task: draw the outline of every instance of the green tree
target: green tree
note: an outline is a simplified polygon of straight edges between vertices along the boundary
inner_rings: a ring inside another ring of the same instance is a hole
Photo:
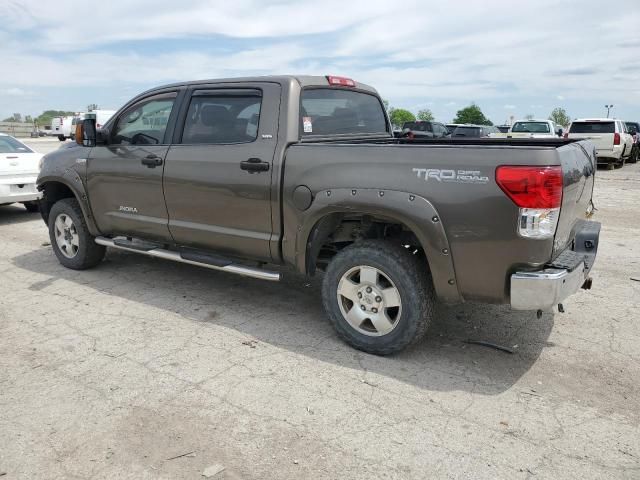
[[[571,118],[569,117],[564,109],[560,107],[556,107],[558,108],[554,108],[549,117],[548,116],[549,120],[554,121],[558,125],[563,126],[567,126],[571,122]]]
[[[417,112],[417,119],[423,121],[432,121],[435,119],[433,113],[428,109],[423,109]]]
[[[7,118],[2,121],[6,122],[22,122],[22,115],[19,113],[14,113],[12,116]]]
[[[456,117],[452,123],[459,123],[461,124],[466,123],[480,125],[493,125],[493,123],[487,118],[485,116],[478,105],[474,103],[462,109],[457,111]]]
[[[382,100],[384,108],[388,112],[390,109],[390,105],[388,100],[384,99]]]
[[[74,112],[57,110],[47,110],[35,119],[35,121],[39,126],[50,125],[53,118],[60,116],[67,116],[74,115]]]
[[[416,121],[415,115],[409,111],[405,109],[395,108],[391,107],[389,110],[389,114],[391,122],[394,127],[400,128],[406,122]]]
[[[26,123],[33,123],[33,119],[31,115],[26,115],[24,121]]]

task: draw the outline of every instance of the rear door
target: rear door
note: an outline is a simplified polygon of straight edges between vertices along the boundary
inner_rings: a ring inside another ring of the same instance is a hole
[[[172,235],[178,245],[269,261],[277,252],[269,251],[272,232],[271,187],[273,170],[272,165],[276,146],[280,101],[280,85],[272,83],[238,84],[193,87],[190,91],[190,98],[185,103],[174,141],[167,155],[164,178],[164,191],[169,217],[169,227]]]
[[[165,157],[168,149],[177,110],[176,105],[179,92],[176,90],[153,94],[138,100],[123,111],[114,122],[105,145],[96,146],[90,150],[87,160],[87,189],[92,210],[99,228],[105,234],[125,234],[160,241],[171,241],[168,226],[168,216],[163,194],[162,181]]]

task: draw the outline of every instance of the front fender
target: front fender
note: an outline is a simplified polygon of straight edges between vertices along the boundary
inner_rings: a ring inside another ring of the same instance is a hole
[[[61,184],[68,188],[73,194],[79,203],[89,230],[92,235],[96,236],[100,234],[95,222],[89,202],[83,179],[86,171],[86,155],[90,152],[84,147],[63,148],[45,155],[42,168],[37,180],[37,187],[40,191],[44,191],[46,197],[46,185],[55,183]],[[48,200],[44,196],[43,201]]]
[[[293,262],[300,272],[305,273],[307,268],[308,244],[310,237],[323,218],[336,213],[355,213],[387,218],[392,221],[402,223],[416,235],[427,257],[436,292],[440,300],[446,303],[457,303],[462,301],[457,285],[453,260],[443,223],[436,209],[426,198],[412,193],[390,190],[366,189],[335,189],[318,191],[309,209],[302,211],[296,209],[288,210],[297,212],[297,225],[294,242],[283,242],[283,254],[285,258],[293,258]]]

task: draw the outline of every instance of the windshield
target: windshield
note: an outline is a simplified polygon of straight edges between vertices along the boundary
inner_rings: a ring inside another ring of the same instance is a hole
[[[14,138],[9,136],[0,135],[0,153],[32,153],[33,151],[25,145],[20,142]]]
[[[403,126],[403,129],[407,129],[407,128],[413,131],[431,132],[432,131],[431,124],[427,122],[405,122]]]
[[[550,133],[549,123],[544,122],[526,121],[528,122],[515,122],[512,128],[512,132],[519,133]]]
[[[301,99],[300,128],[303,136],[316,135],[388,133],[386,119],[383,107],[379,99],[374,95],[342,89],[315,88],[303,90]]]
[[[570,129],[570,133],[587,133],[600,134],[615,133],[615,125],[613,121],[607,122],[593,121],[595,122],[576,122],[572,123]]]

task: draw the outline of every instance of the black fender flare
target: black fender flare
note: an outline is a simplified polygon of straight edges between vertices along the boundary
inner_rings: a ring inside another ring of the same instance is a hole
[[[50,175],[38,178],[38,189],[46,192],[47,183],[59,183],[65,185],[72,192],[79,204],[83,213],[88,228],[92,236],[98,236],[102,234],[97,227],[92,212],[84,184],[79,174],[73,168],[67,168],[59,175]],[[46,197],[43,196],[43,201],[46,201]]]
[[[431,202],[419,195],[407,192],[375,189],[328,189],[317,192],[311,207],[302,213],[301,225],[298,229],[295,244],[295,266],[302,273],[309,273],[309,262],[314,263],[320,247],[344,214],[355,213],[382,217],[403,224],[415,234],[426,255],[438,298],[445,303],[458,303],[462,301],[457,285],[453,258],[442,219]]]

